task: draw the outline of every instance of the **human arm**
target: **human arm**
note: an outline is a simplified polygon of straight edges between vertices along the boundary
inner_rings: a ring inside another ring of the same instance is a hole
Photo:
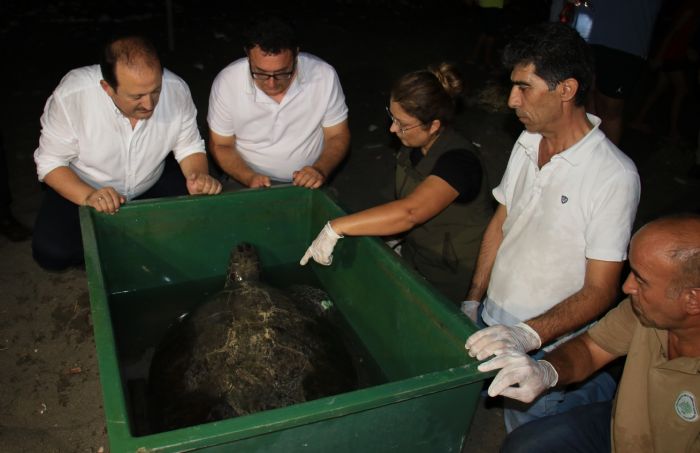
[[[206,154],[202,153],[193,153],[182,159],[179,163],[182,172],[186,179],[186,183],[188,191],[191,195],[206,194],[216,194],[220,193],[222,188],[220,182],[209,175]]]
[[[491,273],[499,247],[503,240],[503,228],[507,215],[507,211],[505,205],[499,204],[494,214],[485,231],[483,236],[471,285],[466,298],[468,300],[481,301],[487,290]]]
[[[384,236],[406,231],[428,220],[446,208],[460,194],[440,177],[430,175],[410,193],[407,197],[353,214],[335,219],[329,222],[307,250],[300,263],[304,266],[310,257],[321,264],[331,265],[333,248],[338,238],[347,235],[357,236],[362,235]]]
[[[101,212],[115,213],[126,199],[112,187],[103,187],[96,189],[81,179],[75,171],[70,167],[71,163],[80,159],[81,153],[80,140],[76,132],[68,110],[64,104],[60,86],[47,101],[43,114],[40,121],[42,126],[39,145],[34,155],[39,180],[45,183],[63,197],[73,203],[80,206],[90,206]]]
[[[236,149],[235,142],[236,136],[222,136],[210,130],[209,150],[214,159],[223,171],[236,180],[248,187],[254,188],[263,187],[270,187],[271,183],[268,176],[256,173],[250,168]]]
[[[385,236],[405,232],[427,221],[448,207],[457,197],[459,193],[441,178],[431,174],[413,190],[409,195],[404,198],[387,203],[353,214],[334,219],[329,223],[338,234],[353,236],[367,235],[372,236]]]
[[[350,133],[347,119],[340,123],[329,127],[322,127],[324,139],[322,152],[316,161],[310,166],[306,166],[294,172],[293,173],[293,184],[299,186],[315,189],[324,184],[328,177],[346,156],[349,147],[350,139]]]
[[[544,360],[536,361],[523,352],[510,350],[505,353],[479,365],[478,370],[484,372],[500,369],[488,389],[489,396],[501,395],[529,403],[545,390],[556,385],[563,386],[572,383],[582,381],[617,357],[601,348],[587,333],[583,334],[565,343],[546,356]]]
[[[44,178],[44,182],[48,185],[60,195],[70,201],[81,206],[90,206],[98,211],[112,214],[118,211],[120,206],[125,202],[125,198],[112,187],[104,187],[96,189],[81,180],[76,173],[66,166],[60,166],[50,171]]]
[[[583,287],[578,291],[562,301],[543,314],[532,319],[527,322],[539,335],[543,344],[581,327],[604,313],[612,304],[617,296],[621,270],[622,270],[623,262],[587,259]]]
[[[497,325],[480,330],[469,337],[465,345],[470,355],[482,360],[492,355],[499,355],[508,350],[516,350],[524,353],[537,349],[542,345],[582,326],[594,319],[608,309],[615,299],[622,263],[587,259],[583,288],[565,299],[543,314],[525,322],[513,326]]]

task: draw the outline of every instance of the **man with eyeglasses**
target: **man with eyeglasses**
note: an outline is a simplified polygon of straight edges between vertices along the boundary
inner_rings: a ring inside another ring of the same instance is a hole
[[[260,15],[253,19],[244,34],[244,49],[247,56],[230,64],[219,73],[212,86],[209,102],[208,122],[210,130],[210,152],[224,172],[242,186],[253,188],[268,187],[275,183],[288,183],[314,189],[323,185],[347,153],[350,137],[345,100],[336,72],[329,64],[310,54],[299,52],[295,31],[288,21],[277,15]]]

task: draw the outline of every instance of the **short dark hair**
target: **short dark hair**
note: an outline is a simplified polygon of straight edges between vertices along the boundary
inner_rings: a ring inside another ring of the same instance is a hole
[[[439,120],[444,127],[453,122],[455,114],[455,100],[463,88],[462,80],[455,67],[448,63],[442,63],[436,66],[431,66],[426,69],[413,72],[406,74],[397,80],[391,90],[391,100],[396,102],[410,115],[416,118],[424,125],[428,125],[434,120]]]
[[[263,12],[253,15],[244,28],[242,33],[244,48],[247,53],[258,45],[264,53],[277,54],[285,50],[291,50],[295,55],[299,46],[295,27],[293,23],[288,17],[284,16],[280,13],[270,12]]]
[[[132,35],[112,38],[105,45],[101,54],[100,61],[100,65],[103,79],[116,91],[118,84],[115,69],[116,63],[120,62],[130,66],[136,64],[145,63],[147,66],[161,69],[160,60],[156,48],[148,39],[142,36]]]
[[[560,81],[573,77],[578,83],[578,88],[574,101],[576,105],[580,106],[584,105],[593,82],[594,62],[589,46],[574,29],[559,23],[543,23],[525,28],[522,32],[516,34],[514,39],[505,46],[502,59],[504,66],[512,70],[515,66],[533,64],[535,68],[535,74],[544,80],[552,91]]]

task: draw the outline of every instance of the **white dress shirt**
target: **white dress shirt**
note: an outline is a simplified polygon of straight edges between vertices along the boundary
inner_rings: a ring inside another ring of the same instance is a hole
[[[254,172],[269,176],[276,181],[292,182],[292,173],[315,162],[323,150],[323,128],[336,125],[346,120],[348,111],[340,82],[333,67],[315,56],[301,52],[298,56],[296,75],[280,103],[276,102],[257,87],[250,76],[248,58],[242,58],[230,64],[219,73],[212,86],[209,102],[208,122],[211,130],[220,136],[236,136],[235,148]]]
[[[41,120],[42,129],[38,148],[34,154],[39,181],[43,180],[48,173],[61,166],[69,167],[85,182],[95,188],[110,186],[129,200],[142,194],[155,184],[163,172],[164,160],[169,152],[173,151],[178,162],[194,153],[204,153],[204,143],[198,131],[196,120],[196,110],[186,83],[176,75],[164,69],[160,98],[152,116],[144,120],[139,120],[134,128],[100,86],[102,76],[99,64],[72,70],[64,77],[47,102]]]

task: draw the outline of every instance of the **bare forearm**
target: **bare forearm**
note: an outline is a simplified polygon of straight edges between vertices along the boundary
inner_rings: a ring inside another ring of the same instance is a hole
[[[539,334],[543,344],[575,330],[583,326],[599,316],[607,310],[615,300],[622,263],[589,260],[587,265],[586,276],[583,287],[578,291],[562,301],[543,314],[526,322]]]
[[[496,257],[499,248],[503,240],[503,234],[502,229],[506,215],[506,211],[504,205],[500,205],[484,233],[481,244],[475,270],[470,288],[466,298],[470,300],[480,301],[485,294],[489,283],[491,273]]]
[[[209,174],[208,162],[207,161],[206,154],[202,153],[194,153],[181,160],[179,163],[184,176],[187,178],[192,174]]]
[[[593,366],[592,358],[583,341],[579,338],[575,338],[559,347],[543,358],[551,363],[556,370],[559,376],[557,384],[560,386],[582,381],[592,374],[595,370]]]
[[[331,221],[331,226],[337,233],[345,235],[373,235],[383,236],[405,232],[427,221],[448,207],[458,196],[458,192],[442,179],[431,174],[406,197],[401,199]]]
[[[417,224],[417,218],[415,212],[399,200],[353,214],[335,219],[331,221],[332,228],[339,234],[351,236],[369,235],[370,236],[384,236],[404,232],[409,230]]]
[[[58,167],[47,174],[44,179],[44,182],[63,197],[77,205],[84,205],[88,196],[96,190],[96,189],[83,181],[68,167]]]
[[[599,347],[591,338],[586,331],[584,333],[563,344],[543,358],[549,362],[555,367],[559,376],[558,383],[560,386],[583,381],[617,357]]]
[[[247,164],[235,148],[235,144],[218,144],[211,142],[210,150],[213,157],[221,169],[234,179],[245,184],[256,174]]]
[[[316,169],[322,173],[325,178],[328,178],[330,175],[346,156],[349,148],[350,138],[349,130],[344,129],[342,132],[334,134],[334,135],[324,138],[324,149],[319,157],[313,165]]]

